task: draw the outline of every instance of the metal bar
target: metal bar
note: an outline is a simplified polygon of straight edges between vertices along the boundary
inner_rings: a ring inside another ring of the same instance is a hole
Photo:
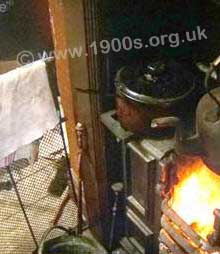
[[[209,70],[209,66],[207,66],[204,64],[199,62],[199,63],[196,64],[197,68],[202,72],[206,74]],[[211,76],[213,79],[217,80],[218,76],[216,72],[216,71],[212,73]]]
[[[123,177],[124,193],[124,202],[125,210],[127,210],[127,203],[128,191],[128,187],[127,170],[127,152],[126,141],[122,140],[121,143],[122,158],[123,172]],[[128,238],[129,236],[128,229],[128,225],[127,216],[125,216],[125,233]]]
[[[50,86],[54,88],[54,97],[53,95],[54,102],[58,110],[59,123],[62,141],[63,141],[64,151],[66,157],[68,173],[70,177],[70,181],[73,197],[75,202],[77,202],[77,197],[73,180],[73,176],[72,174],[70,162],[68,152],[66,143],[65,138],[62,122],[63,124],[66,120],[65,116],[63,117],[61,113],[60,103],[59,102],[58,98],[60,95],[59,86],[58,88],[57,82],[54,82],[54,84],[51,84],[52,81],[51,81],[49,73],[49,68],[48,68],[50,63],[55,64],[55,58],[53,57],[48,57],[50,58],[46,58],[42,59],[44,60],[46,64],[47,70]]]
[[[81,235],[83,231],[83,207],[82,203],[83,193],[82,188],[83,190],[83,182],[81,177],[81,173],[79,173],[79,174],[78,195],[79,196],[78,201],[78,231],[78,235]],[[81,161],[82,155],[79,155],[80,159],[79,157],[80,163],[79,161],[80,166],[79,167],[79,171],[81,171]]]
[[[55,62],[55,57],[44,57],[42,58],[37,60],[33,62],[20,66],[19,68],[26,68],[31,66],[35,64],[36,62],[41,60],[45,62],[45,64],[53,62]]]
[[[112,110],[105,113],[101,114],[100,119],[103,124],[116,138],[119,142],[123,140],[126,140],[126,142],[130,142],[127,140],[131,140],[134,136],[135,135],[131,132],[124,130],[121,126],[119,122],[115,119],[116,113],[116,111],[114,110]]]
[[[60,121],[59,122],[61,134],[62,139],[64,147],[64,151],[66,158],[67,163],[67,167],[70,178],[70,182],[73,194],[74,199],[77,203],[77,196],[75,190],[74,182],[73,181],[73,177],[72,173],[71,168],[69,157],[67,149],[67,147],[65,139],[64,132],[62,124],[62,118],[60,110],[60,107],[59,109],[59,117]]]
[[[128,241],[133,245],[134,244],[130,241],[130,237],[128,229],[128,218],[127,214],[128,212],[128,188],[127,165],[127,142],[130,140],[127,140],[123,139],[122,141],[121,139],[121,146],[122,156],[123,172],[123,176],[124,194],[124,203],[125,211],[126,215],[124,221],[125,232],[125,236],[126,236]]]
[[[83,155],[85,151],[87,148],[87,140],[84,138],[87,138],[86,134],[86,130],[85,128],[81,123],[77,123],[76,128],[77,139],[77,143],[79,148],[78,161],[78,231],[78,235],[81,235],[83,230],[83,216],[82,218],[83,212],[82,200],[83,198],[83,189],[82,170],[82,161]]]
[[[112,221],[110,231],[110,235],[109,239],[110,237],[109,244],[109,250],[111,250],[112,252],[113,245],[115,226],[116,219],[116,215],[118,203],[118,195],[116,195],[113,208],[112,209]]]
[[[16,194],[18,201],[23,213],[25,219],[30,232],[34,242],[37,248],[39,247],[38,244],[38,243],[35,236],[30,222],[26,212],[19,192],[14,178],[12,173],[10,169],[10,165],[9,167],[8,165],[7,170],[10,177]]]
[[[168,204],[168,202],[166,198],[162,203],[161,209],[162,207],[162,212],[173,222],[190,238],[199,248],[202,244],[202,239],[187,223],[175,213],[175,212]]]
[[[160,241],[166,245],[173,254],[188,254],[182,250],[176,243],[163,228],[160,232]]]
[[[61,217],[64,211],[64,210],[70,199],[70,196],[68,192],[67,195],[63,200],[60,206],[58,211],[55,215],[55,216],[52,222],[52,225],[56,225]]]
[[[165,215],[163,215],[161,220],[161,224],[162,226],[171,237],[177,243],[188,253],[193,254],[201,254],[200,250],[197,249],[199,248],[195,245],[193,246],[194,243],[188,239],[184,237],[180,230],[170,221],[169,220]]]
[[[123,184],[121,183],[116,183],[111,186],[112,190],[114,193],[115,198],[114,203],[112,209],[112,220],[110,232],[109,249],[111,252],[113,248],[114,235],[115,233],[115,226],[117,213],[118,209],[119,201],[119,196],[123,190]]]

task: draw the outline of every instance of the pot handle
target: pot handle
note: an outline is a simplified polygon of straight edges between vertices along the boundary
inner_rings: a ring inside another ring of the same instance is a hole
[[[218,98],[213,94],[211,90],[212,90],[209,85],[209,81],[212,74],[217,68],[220,64],[220,56],[218,56],[215,61],[210,64],[210,67],[207,73],[206,74],[204,83],[206,91],[209,95],[214,102],[215,100],[215,102],[220,109],[220,102]],[[217,75],[217,80],[218,78],[218,77]],[[218,75],[218,71],[217,74]]]
[[[151,123],[151,128],[155,129],[158,128],[165,128],[172,127],[176,128],[180,127],[180,119],[177,117],[160,117],[162,118],[157,118],[152,120]]]
[[[65,232],[70,235],[71,235],[72,232],[69,230],[61,226],[56,225],[58,226],[53,226],[46,231],[43,235],[40,242],[38,250],[38,254],[43,254],[44,246],[46,240],[51,232],[58,229]]]

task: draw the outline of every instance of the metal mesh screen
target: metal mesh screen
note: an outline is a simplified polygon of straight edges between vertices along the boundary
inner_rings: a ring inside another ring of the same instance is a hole
[[[64,177],[57,172],[64,169],[67,174],[67,170],[59,167],[59,162],[65,159],[64,146],[60,131],[60,126],[57,126],[56,128],[46,133],[40,141],[38,158],[36,162],[30,164],[30,160],[22,159],[12,163],[9,168],[15,180],[17,188],[34,233],[35,238],[38,243],[42,235],[51,224],[63,200],[69,191],[69,187],[65,185],[65,179],[58,179]],[[34,242],[29,230],[17,198],[16,193],[7,170],[5,168],[0,170],[0,223],[1,227],[0,236],[0,254],[30,254],[37,248]],[[71,199],[66,206],[58,224],[67,227],[75,227],[77,224],[77,207]]]

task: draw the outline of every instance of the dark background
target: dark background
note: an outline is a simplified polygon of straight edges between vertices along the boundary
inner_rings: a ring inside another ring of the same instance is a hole
[[[125,52],[121,52],[122,61],[132,61],[137,57],[149,57],[149,55],[161,58],[177,58],[178,60],[185,59],[196,61],[205,59],[208,61],[217,55],[218,55],[220,47],[220,21],[220,7],[211,1],[199,0],[188,1],[184,0],[170,1],[159,0],[155,1],[151,0],[144,1],[136,0],[112,0],[103,2],[103,12],[105,31],[105,37],[109,39],[114,38],[122,38],[125,36],[129,36],[135,38],[147,39],[154,35],[158,35],[174,33],[182,33],[186,31],[193,31],[198,26],[206,29],[208,40],[186,43],[180,47],[171,49],[169,46],[165,47],[149,48],[141,51]]]
[[[132,62],[138,59],[150,57],[185,59],[192,61],[203,60],[210,61],[219,54],[220,30],[220,9],[218,5],[211,1],[199,0],[190,1],[178,0],[174,1],[154,0],[102,0],[100,3],[100,9],[99,13],[103,18],[102,28],[104,32],[103,38],[110,40],[113,38],[122,38],[125,36],[129,36],[133,38],[141,38],[145,40],[151,36],[178,32],[191,31],[195,29],[198,25],[207,30],[208,40],[186,43],[177,48],[164,47],[150,48],[143,50],[134,50],[127,52],[112,53],[111,58],[114,58],[115,64],[122,65],[127,62]],[[18,52],[22,50],[31,50],[37,52],[53,48],[52,43],[47,0],[11,0],[15,4],[5,13],[0,13],[0,59],[14,59]],[[6,2],[6,0],[0,0],[0,4]]]
[[[14,60],[19,52],[23,50],[29,50],[33,52],[33,54],[46,50],[52,49],[53,45],[51,35],[48,6],[47,0],[10,0],[12,4],[6,13],[0,12],[0,60]],[[8,0],[0,0],[0,4],[5,4]]]

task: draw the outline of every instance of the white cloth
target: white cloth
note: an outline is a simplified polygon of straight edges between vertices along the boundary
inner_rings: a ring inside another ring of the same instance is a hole
[[[31,143],[35,140],[40,138],[46,131],[54,128],[58,124],[59,120],[56,111],[50,88],[46,69],[46,65],[44,61],[38,61],[30,65],[18,68],[0,76],[0,160],[11,154],[21,147]]]

